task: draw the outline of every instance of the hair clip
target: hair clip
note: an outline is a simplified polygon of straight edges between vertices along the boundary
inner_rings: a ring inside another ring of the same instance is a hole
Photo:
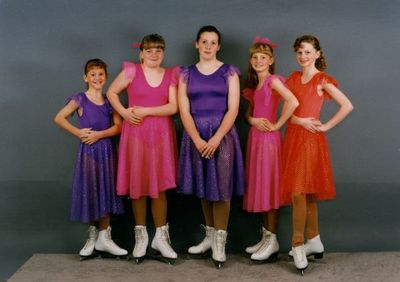
[[[130,45],[132,45],[132,47],[136,48],[140,48],[141,46],[141,42],[134,42]]]
[[[272,41],[268,38],[261,38],[260,36],[256,36],[253,41],[253,45],[255,43],[260,43],[268,45],[272,48],[275,48],[279,46],[271,42]]]

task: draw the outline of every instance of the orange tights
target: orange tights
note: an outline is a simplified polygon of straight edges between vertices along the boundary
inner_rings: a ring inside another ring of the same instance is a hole
[[[213,227],[217,230],[227,230],[228,222],[229,222],[230,206],[230,201],[225,202],[221,201],[217,202],[211,202],[204,199],[201,199],[201,203],[206,225],[212,227]]]
[[[296,247],[304,244],[304,231],[306,231],[306,235],[307,239],[313,238],[319,234],[318,225],[318,213],[316,200],[312,194],[292,193],[292,219],[293,229],[292,246]]]

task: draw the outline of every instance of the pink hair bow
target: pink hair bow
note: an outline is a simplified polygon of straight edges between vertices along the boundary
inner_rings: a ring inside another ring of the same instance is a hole
[[[141,44],[141,42],[133,42],[132,45],[132,47],[136,48],[140,48]]]
[[[274,48],[279,47],[276,44],[272,43],[270,39],[268,38],[261,38],[260,36],[256,36],[253,41],[253,45],[255,43],[260,43],[268,45],[272,48]]]

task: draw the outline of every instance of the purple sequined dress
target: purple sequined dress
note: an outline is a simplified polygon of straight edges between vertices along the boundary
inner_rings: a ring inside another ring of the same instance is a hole
[[[119,214],[123,212],[123,206],[122,201],[116,194],[115,184],[116,170],[116,160],[114,146],[111,138],[104,138],[91,145],[80,143],[74,170],[74,177],[72,191],[71,212],[70,216],[71,220],[87,223],[93,221],[97,221],[101,218],[111,213],[115,214]],[[103,105],[97,105],[90,101],[84,93],[78,93],[68,98],[67,103],[72,99],[83,111],[82,116],[78,116],[80,128],[90,128],[97,131],[104,130],[111,126],[112,114],[112,108],[106,97]]]
[[[194,194],[199,198],[204,198],[209,201],[229,201],[233,194],[238,195],[243,195],[244,191],[244,172],[242,156],[240,144],[237,132],[234,125],[233,128],[225,135],[213,157],[209,159],[202,158],[188,134],[184,130],[183,134],[180,153],[178,183],[178,192],[186,194]],[[231,75],[239,72],[236,68],[230,65],[224,64],[211,75],[205,75],[199,72],[195,65],[186,68],[182,68],[181,78],[187,85],[187,91],[190,104],[190,110],[196,126],[202,138],[207,141],[213,136],[220,126],[227,109],[228,87],[228,80]]]

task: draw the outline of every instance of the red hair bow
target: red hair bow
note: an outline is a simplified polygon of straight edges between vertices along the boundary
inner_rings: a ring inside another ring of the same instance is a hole
[[[136,48],[140,48],[141,46],[141,42],[133,42],[132,45],[132,47]]]
[[[260,36],[256,36],[253,41],[253,45],[255,43],[260,43],[268,45],[272,48],[274,48],[279,47],[276,44],[272,43],[270,39],[268,38],[261,38]]]

